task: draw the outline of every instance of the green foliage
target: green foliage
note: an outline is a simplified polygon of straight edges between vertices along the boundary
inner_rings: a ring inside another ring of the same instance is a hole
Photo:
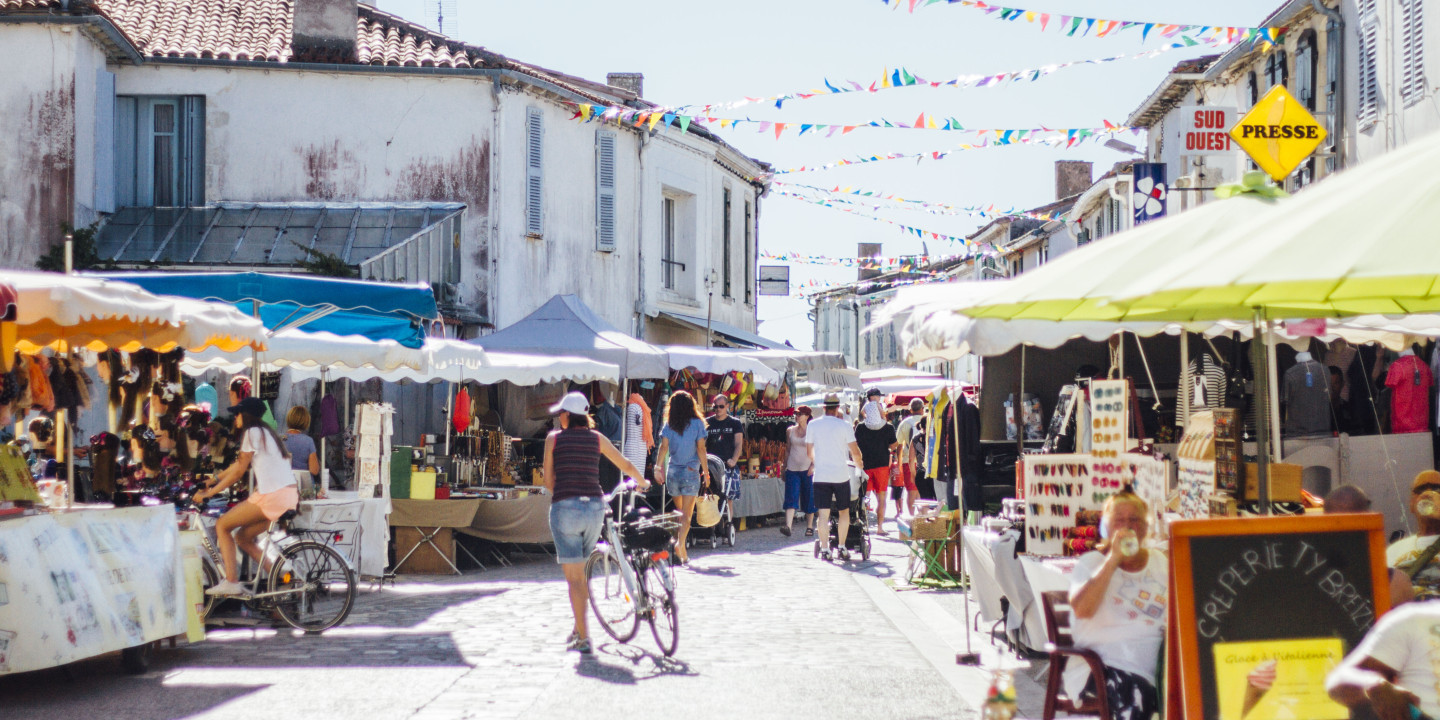
[[[304,252],[307,257],[296,262],[296,266],[311,274],[330,277],[343,278],[355,278],[359,276],[358,270],[349,265],[338,255],[318,251],[291,240],[293,244]]]
[[[72,236],[72,266],[75,271],[92,270],[114,270],[118,267],[111,260],[100,258],[96,241],[98,223],[82,228],[74,228],[67,223],[62,223],[61,227],[64,233]],[[65,272],[64,242],[54,245],[36,261],[36,268],[43,271],[56,272]]]

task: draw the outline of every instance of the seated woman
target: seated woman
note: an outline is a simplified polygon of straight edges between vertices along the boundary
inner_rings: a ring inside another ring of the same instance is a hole
[[[1076,646],[1097,652],[1106,667],[1106,693],[1112,719],[1121,720],[1149,719],[1158,709],[1156,674],[1165,631],[1168,570],[1167,559],[1158,551],[1143,547],[1148,529],[1148,506],[1127,487],[1107,500],[1102,513],[1101,532],[1103,539],[1097,549],[1082,556],[1071,576],[1070,600],[1073,613],[1072,631]]]

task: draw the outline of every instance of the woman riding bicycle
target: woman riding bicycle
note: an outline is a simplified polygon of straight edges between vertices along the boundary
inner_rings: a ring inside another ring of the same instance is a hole
[[[276,431],[262,422],[266,409],[264,402],[255,397],[246,397],[230,408],[241,436],[240,452],[236,462],[217,474],[214,486],[196,493],[193,499],[196,504],[216,495],[243,478],[247,470],[254,469],[257,489],[245,501],[232,508],[219,519],[216,526],[218,544],[225,566],[225,580],[206,590],[207,595],[226,596],[243,594],[244,588],[238,581],[238,564],[235,552],[236,545],[258,563],[261,559],[261,552],[255,540],[275,520],[298,505],[299,496],[285,443]]]
[[[571,392],[550,410],[556,414],[559,428],[547,436],[544,449],[543,480],[545,488],[552,496],[549,521],[556,549],[556,555],[567,583],[575,623],[566,648],[586,655],[592,652],[586,617],[589,594],[585,576],[585,564],[600,537],[607,507],[599,480],[599,460],[602,455],[617,466],[625,476],[636,478],[642,489],[649,487],[641,471],[621,454],[609,440],[591,428],[588,401],[583,393]]]

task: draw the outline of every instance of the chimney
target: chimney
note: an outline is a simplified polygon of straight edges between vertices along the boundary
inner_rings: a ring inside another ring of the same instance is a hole
[[[882,251],[882,243],[858,243],[858,247],[857,258],[873,258],[881,255]],[[872,268],[859,267],[857,277],[860,282],[877,276],[881,274],[880,270]]]
[[[292,35],[292,60],[302,62],[350,63],[356,60],[357,0],[294,0],[294,13]]]
[[[643,98],[643,73],[607,73],[606,84],[613,87],[623,89],[631,92],[638,98]]]
[[[1059,160],[1055,164],[1056,201],[1082,193],[1093,184],[1092,173],[1092,163],[1087,161]]]

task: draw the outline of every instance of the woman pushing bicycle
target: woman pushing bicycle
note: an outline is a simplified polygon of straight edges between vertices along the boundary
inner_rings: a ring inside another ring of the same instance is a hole
[[[599,460],[602,455],[617,466],[624,475],[637,479],[642,490],[649,486],[642,473],[609,440],[591,428],[588,401],[583,393],[570,392],[552,409],[559,427],[547,436],[544,447],[543,480],[546,491],[552,495],[549,519],[557,557],[567,583],[575,624],[566,647],[586,655],[592,652],[586,616],[589,594],[585,576],[585,565],[600,536],[607,507],[599,480]]]
[[[258,563],[262,560],[260,550],[255,540],[275,520],[298,505],[299,496],[285,443],[276,431],[262,422],[266,409],[263,401],[255,397],[247,397],[229,408],[241,437],[241,446],[237,461],[217,474],[213,486],[194,494],[193,501],[197,504],[218,494],[244,477],[247,470],[254,469],[256,488],[245,501],[233,507],[220,518],[216,526],[218,544],[225,566],[225,580],[206,590],[206,595],[229,596],[243,594],[244,588],[238,581],[238,564],[235,550],[237,546]]]

